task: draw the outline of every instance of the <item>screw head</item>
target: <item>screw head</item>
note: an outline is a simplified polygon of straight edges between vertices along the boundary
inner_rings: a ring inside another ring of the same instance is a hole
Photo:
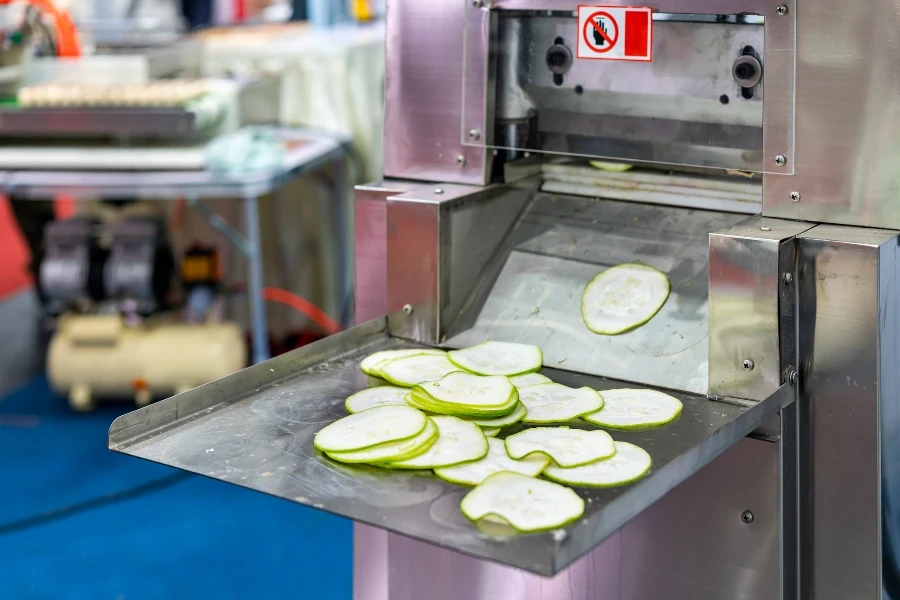
[[[413,307],[409,304],[405,304],[402,309],[403,313],[407,315],[409,315],[413,313]]]
[[[745,510],[741,515],[741,519],[745,524],[749,524],[753,522],[754,520],[754,516],[752,512],[748,510]]]
[[[787,5],[782,4],[782,5],[777,6],[776,11],[779,16],[783,16],[787,14],[789,11],[789,9]]]
[[[462,155],[458,155],[456,159],[456,162],[458,166],[463,166],[467,163],[466,157]]]
[[[798,381],[798,373],[793,367],[789,367],[787,374],[787,380],[791,386],[795,386]]]
[[[764,232],[768,232],[771,231],[771,227],[766,225],[762,225],[760,228],[760,230]]]
[[[786,165],[787,160],[785,156],[783,155],[777,155],[774,160],[775,164],[778,166],[782,166]]]
[[[468,133],[468,137],[472,140],[479,140],[481,136],[481,134],[480,130],[476,129],[471,129]]]
[[[753,370],[755,366],[754,360],[750,359],[744,359],[742,363],[743,369],[748,372]]]
[[[785,272],[783,276],[783,280],[785,284],[789,285],[793,282],[793,277],[792,273],[788,272]]]
[[[444,193],[444,190],[441,188],[435,188],[433,191],[435,195],[440,195]]]

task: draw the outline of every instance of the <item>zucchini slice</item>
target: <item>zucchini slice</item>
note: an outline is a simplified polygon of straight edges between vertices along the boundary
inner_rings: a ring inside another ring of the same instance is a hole
[[[360,367],[363,372],[374,377],[382,377],[375,366],[383,362],[385,363],[394,359],[423,354],[440,355],[444,355],[445,351],[434,349],[423,348],[419,349],[408,349],[381,351],[371,354],[361,361]]]
[[[616,454],[611,458],[572,468],[549,466],[544,470],[543,475],[549,479],[565,484],[586,487],[609,488],[628,484],[641,478],[650,470],[652,463],[650,455],[640,447],[626,442],[615,442]]]
[[[466,495],[461,502],[461,510],[466,517],[475,522],[486,518],[495,517],[503,520],[520,532],[531,532],[548,530],[561,527],[579,518],[584,513],[584,500],[570,488],[517,473],[503,471],[491,475]]]
[[[325,427],[315,435],[314,446],[325,453],[346,452],[365,449],[387,443],[408,440],[420,434],[427,424],[428,419],[422,412],[408,406],[383,406],[344,417]]]
[[[396,406],[402,406],[406,404],[403,397],[410,391],[406,388],[389,386],[382,386],[372,387],[353,394],[346,399],[345,404],[346,410],[351,413],[356,413],[376,407],[393,405]]]
[[[437,441],[439,432],[435,423],[429,419],[425,427],[420,434],[410,439],[397,442],[392,442],[361,450],[346,452],[332,452],[326,453],[331,459],[345,463],[369,463],[376,464],[384,461],[403,460],[417,456],[426,451]]]
[[[412,469],[429,469],[457,464],[482,458],[488,453],[488,444],[487,439],[480,427],[467,421],[451,416],[436,416],[431,419],[438,428],[439,434],[437,440],[427,451],[412,458],[399,461],[391,461],[381,465],[387,468]]]
[[[538,346],[503,342],[490,341],[468,348],[449,352],[448,356],[451,361],[470,372],[482,375],[502,375],[511,376],[534,372],[541,368],[543,359],[541,350]]]
[[[538,427],[528,429],[512,435],[505,439],[506,450],[511,458],[520,459],[536,453],[544,455],[552,459],[556,466],[568,468],[579,466],[613,457],[616,452],[615,442],[607,432],[600,430],[571,429],[567,427]]]
[[[485,377],[463,372],[455,372],[447,375],[437,381],[429,381],[413,387],[410,400],[412,404],[435,413],[486,419],[504,417],[514,411],[518,402],[518,392],[505,376],[491,376]]]
[[[439,380],[449,373],[462,370],[458,366],[448,360],[447,355],[425,354],[416,355],[392,359],[385,364],[379,363],[379,371],[382,377],[394,385],[406,387],[411,387],[423,382]]]
[[[647,389],[614,389],[601,392],[605,402],[602,410],[581,416],[584,420],[602,427],[627,430],[646,429],[666,424],[674,420],[681,412],[684,406],[678,399],[659,391]]]
[[[624,163],[601,161],[589,161],[590,165],[597,169],[609,172],[619,173],[626,172],[632,169],[634,165]]]
[[[516,423],[522,420],[527,415],[527,411],[524,405],[520,402],[518,402],[512,412],[505,416],[493,418],[472,418],[468,419],[482,427],[497,428],[508,426]]]
[[[502,429],[499,427],[482,427],[482,430],[485,436],[489,438],[493,438],[497,436]]]
[[[550,383],[553,381],[548,377],[539,373],[526,373],[528,374],[519,375],[510,377],[510,381],[518,388],[524,387],[530,385],[534,385],[544,383]]]
[[[634,263],[627,263],[612,267],[594,277],[586,286],[582,296],[582,317],[586,327],[597,334],[614,335],[631,330],[649,321],[666,302],[670,289],[670,284],[665,274],[651,267]]]
[[[503,471],[518,473],[530,477],[536,477],[551,461],[544,456],[533,455],[521,460],[515,460],[509,457],[503,441],[492,438],[487,439],[489,447],[488,454],[482,459],[449,467],[439,468],[434,470],[437,476],[452,483],[475,486],[481,483],[488,477],[496,473]]]
[[[604,406],[603,397],[595,390],[585,387],[575,389],[556,383],[548,383],[522,387],[520,394],[520,400],[528,412],[522,421],[528,423],[554,423],[565,422],[582,415],[595,412]]]

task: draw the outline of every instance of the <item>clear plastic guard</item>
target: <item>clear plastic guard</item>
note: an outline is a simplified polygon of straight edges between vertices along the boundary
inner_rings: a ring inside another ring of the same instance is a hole
[[[579,16],[579,4],[560,0],[496,0],[492,5],[466,0],[464,86],[488,85],[486,104],[463,103],[461,135],[463,145],[488,147],[513,158],[528,152],[584,157],[597,160],[717,168],[762,173],[793,174],[795,26],[792,6],[757,1],[729,2],[722,0],[657,0],[652,17],[651,61],[605,60],[584,56],[585,42],[603,45],[611,38],[592,40],[595,28]],[[606,0],[603,7],[592,6],[587,14],[598,14],[605,7],[624,9],[632,3]],[[615,40],[628,39],[628,30],[621,26]],[[472,78],[486,76],[484,83]]]

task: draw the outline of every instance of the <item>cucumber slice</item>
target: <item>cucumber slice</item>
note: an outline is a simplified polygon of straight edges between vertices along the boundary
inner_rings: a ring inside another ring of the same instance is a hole
[[[475,486],[481,483],[488,477],[496,473],[503,471],[518,473],[530,477],[536,477],[550,463],[550,459],[541,455],[533,455],[521,460],[515,460],[509,457],[503,441],[492,438],[487,439],[489,447],[488,454],[480,460],[448,467],[434,469],[436,476],[452,483]]]
[[[482,375],[502,375],[513,376],[536,371],[541,368],[543,359],[541,349],[536,346],[503,342],[490,341],[468,348],[449,352],[448,356],[451,361],[468,371]]]
[[[379,372],[383,378],[395,385],[407,387],[411,387],[423,382],[439,380],[449,373],[462,370],[458,366],[448,360],[447,355],[421,354],[389,360],[384,366],[379,363]]]
[[[510,381],[518,388],[524,387],[530,385],[534,385],[544,383],[550,383],[553,381],[548,377],[539,373],[527,373],[527,374],[510,377]]]
[[[632,169],[633,165],[625,163],[610,162],[602,161],[589,161],[590,165],[600,170],[617,173],[626,172]]]
[[[584,501],[571,489],[557,484],[516,473],[503,471],[491,475],[464,497],[461,503],[461,510],[466,517],[476,522],[487,517],[497,517],[502,519],[518,531],[529,532],[548,530],[561,527],[579,518],[584,513]]]
[[[438,381],[433,381],[414,386],[411,395],[412,403],[426,410],[436,413],[487,419],[507,416],[514,411],[518,402],[518,392],[505,376],[480,376],[462,372],[449,373]]]
[[[571,429],[567,427],[539,427],[525,430],[507,437],[505,441],[506,449],[511,458],[520,459],[536,453],[545,455],[552,459],[557,466],[569,468],[574,467],[609,458],[615,454],[616,448],[613,439],[607,432],[600,430]]]
[[[422,354],[440,355],[444,355],[445,351],[434,349],[423,348],[421,349],[407,349],[383,351],[377,352],[366,357],[361,363],[360,368],[365,373],[377,377],[381,377],[378,371],[375,367],[380,363],[400,358]]]
[[[496,407],[473,406],[462,403],[442,402],[433,399],[419,386],[415,386],[411,393],[411,404],[431,413],[463,417],[470,419],[490,419],[504,417],[514,411],[518,402],[518,393],[514,390],[506,404]]]
[[[406,404],[404,398],[408,392],[408,388],[404,388],[392,386],[378,386],[365,389],[348,397],[345,402],[345,407],[348,412],[352,413],[356,413],[376,407],[393,405],[396,406],[402,406]]]
[[[388,468],[413,469],[429,469],[457,464],[482,458],[488,453],[488,442],[480,427],[467,421],[451,416],[436,416],[431,419],[438,428],[439,434],[437,441],[425,452],[412,458],[399,461],[392,461],[383,465]]]
[[[371,463],[375,464],[386,461],[403,460],[417,456],[426,451],[435,444],[439,436],[438,426],[428,419],[425,427],[421,433],[411,439],[383,444],[370,448],[348,452],[330,452],[326,454],[334,460],[345,463]]]
[[[373,447],[382,444],[407,440],[417,436],[425,427],[428,419],[422,412],[407,406],[383,406],[344,417],[325,427],[315,435],[314,446],[325,453],[354,451]]]
[[[512,412],[505,416],[494,418],[487,418],[483,419],[473,418],[469,420],[483,427],[494,428],[498,428],[508,426],[516,423],[520,421],[527,415],[527,411],[524,405],[519,401]]]
[[[410,406],[424,412],[429,413],[431,412],[429,408],[419,403],[416,399],[412,392],[407,392],[404,397],[404,401]]]
[[[670,285],[666,275],[651,267],[633,263],[626,263],[609,268],[592,279],[586,286],[582,296],[582,316],[587,328],[598,334],[615,335],[632,329],[649,321],[665,303],[669,295]]]
[[[482,427],[483,432],[486,437],[491,438],[496,437],[502,429],[498,427]]]
[[[576,389],[555,383],[548,383],[523,387],[520,393],[520,400],[528,412],[522,421],[528,423],[552,423],[565,422],[576,417],[599,410],[604,404],[603,397],[596,391],[590,388],[584,387]]]
[[[601,410],[589,414],[581,415],[583,419],[591,423],[604,427],[615,429],[645,429],[666,424],[672,421],[681,413],[683,406],[678,399],[659,391],[647,389],[615,389],[603,391],[604,405]]]
[[[548,466],[543,473],[545,477],[564,484],[588,487],[608,488],[624,485],[640,479],[650,470],[652,463],[650,455],[640,447],[626,442],[615,442],[616,454],[611,458],[572,468],[565,468],[553,466]]]

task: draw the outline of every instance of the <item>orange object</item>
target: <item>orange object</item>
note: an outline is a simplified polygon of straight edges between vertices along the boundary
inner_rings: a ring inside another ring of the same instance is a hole
[[[305,315],[325,330],[328,334],[333,334],[341,331],[341,326],[318,307],[301,297],[286,290],[268,287],[263,289],[263,296],[265,300],[281,303],[291,307]]]
[[[149,389],[149,385],[147,381],[141,378],[137,378],[131,381],[131,385],[132,389],[136,392]]]
[[[58,56],[64,58],[73,58],[82,56],[78,33],[74,23],[68,13],[59,9],[52,0],[24,0],[25,2],[38,8],[52,18],[56,39]],[[0,0],[0,5],[10,4],[17,0]]]

